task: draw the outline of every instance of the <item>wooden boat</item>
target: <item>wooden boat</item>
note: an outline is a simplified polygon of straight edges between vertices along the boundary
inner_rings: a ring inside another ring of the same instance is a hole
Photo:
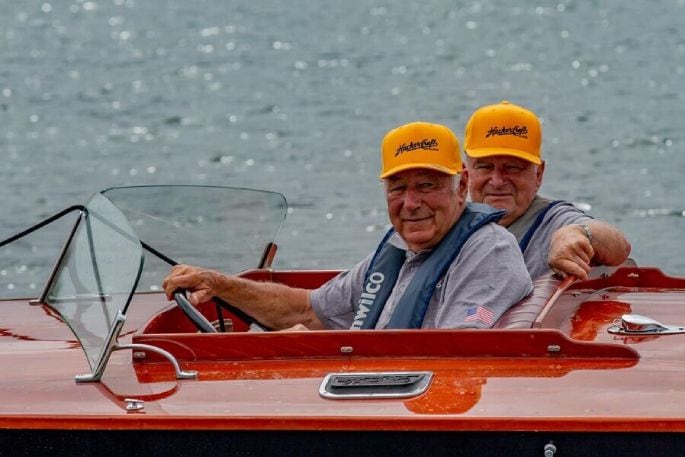
[[[685,278],[669,277],[657,269],[628,265],[617,268],[596,268],[588,281],[561,281],[550,276],[535,280],[535,294],[510,309],[491,330],[405,330],[286,332],[248,331],[251,319],[224,303],[207,302],[194,309],[177,293],[177,303],[168,303],[163,293],[147,290],[168,272],[168,264],[182,261],[238,272],[245,277],[314,289],[338,272],[273,270],[274,238],[287,212],[284,198],[278,194],[243,189],[185,186],[112,188],[94,196],[86,205],[73,207],[0,243],[6,245],[70,212],[77,218],[41,296],[0,301],[0,447],[12,455],[256,455],[649,455],[671,455],[685,444]]]

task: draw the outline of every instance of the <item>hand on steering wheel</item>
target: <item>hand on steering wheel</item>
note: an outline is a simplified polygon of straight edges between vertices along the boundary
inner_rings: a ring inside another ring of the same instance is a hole
[[[204,333],[216,333],[217,331],[210,321],[203,316],[190,302],[187,297],[185,289],[179,289],[174,292],[174,298],[177,304],[194,325],[196,326],[198,330]]]

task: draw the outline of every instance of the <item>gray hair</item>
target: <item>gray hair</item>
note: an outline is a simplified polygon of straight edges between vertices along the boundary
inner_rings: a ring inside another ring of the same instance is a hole
[[[461,180],[462,174],[458,173],[452,176],[451,186],[451,190],[454,191],[458,191]]]

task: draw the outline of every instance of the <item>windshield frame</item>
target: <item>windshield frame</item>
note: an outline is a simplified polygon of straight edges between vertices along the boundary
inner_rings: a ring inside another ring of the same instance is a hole
[[[135,206],[126,205],[119,197],[128,193],[134,196],[145,194],[147,190],[156,195],[170,196],[187,193],[191,200],[204,193],[213,193],[215,199],[223,203],[218,207],[235,217],[240,232],[253,236],[252,250],[258,269],[275,251],[275,239],[283,225],[287,212],[287,202],[281,193],[253,189],[217,186],[173,185],[153,185],[149,186],[130,186],[109,188],[95,194],[81,207],[42,292],[39,299],[33,303],[48,306],[56,312],[77,338],[91,368],[91,374],[77,376],[77,381],[97,380],[101,377],[112,352],[123,347],[117,344],[117,340],[125,322],[127,310],[142,278],[145,262],[144,252],[148,251],[169,265],[178,264],[175,260],[143,241],[134,227],[130,214],[135,214]],[[157,214],[143,214],[151,220],[160,220],[166,227],[174,226]],[[209,227],[216,232],[216,227],[222,227],[222,219]],[[154,225],[152,234],[162,236]],[[175,212],[170,215],[188,216],[183,212]],[[201,207],[193,200],[190,208]],[[253,229],[250,224],[254,220],[259,227]],[[218,206],[208,206],[209,213]],[[241,247],[246,244],[236,237]],[[241,221],[240,216],[245,216],[246,222]],[[126,246],[117,246],[117,240]],[[119,267],[131,270],[121,272]],[[247,270],[255,265],[245,265]],[[112,282],[117,284],[112,292]],[[156,243],[156,238],[148,241]]]
[[[114,347],[126,317],[126,313],[141,276],[144,264],[143,249],[140,241],[123,213],[106,197],[97,192],[89,200],[79,214],[66,240],[56,263],[38,301],[54,310],[71,330],[79,342],[93,373],[101,373]],[[121,275],[116,268],[122,264],[126,267]]]

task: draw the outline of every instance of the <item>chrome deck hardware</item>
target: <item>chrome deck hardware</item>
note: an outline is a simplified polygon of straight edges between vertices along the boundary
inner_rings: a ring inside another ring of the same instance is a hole
[[[606,330],[612,334],[637,336],[642,335],[655,335],[676,334],[685,333],[685,327],[681,326],[667,325],[661,323],[649,317],[636,314],[625,314],[615,321],[613,325]]]
[[[544,453],[544,457],[553,457],[556,453],[557,449],[555,445],[551,442],[547,444],[546,444],[543,449]]]
[[[126,398],[124,401],[126,402],[126,410],[129,411],[139,411],[144,409],[144,401],[139,399],[130,398]]]

